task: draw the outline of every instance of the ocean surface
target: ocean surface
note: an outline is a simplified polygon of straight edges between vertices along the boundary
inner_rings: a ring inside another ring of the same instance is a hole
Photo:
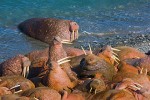
[[[41,42],[31,38],[27,36],[22,33],[17,29],[17,25],[21,22],[27,19],[35,17],[45,17],[65,19],[73,20],[77,22],[79,24],[80,28],[79,33],[82,34],[86,32],[90,33],[99,34],[107,34],[112,33],[110,34],[117,33],[117,34],[136,33],[141,34],[150,33],[150,0],[0,0],[0,62],[4,61],[5,60],[18,54],[25,54],[38,49],[42,49],[48,46],[47,44]]]

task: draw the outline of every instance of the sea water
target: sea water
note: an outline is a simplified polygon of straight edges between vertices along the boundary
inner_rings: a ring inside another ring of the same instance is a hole
[[[47,47],[47,44],[41,42],[31,38],[27,36],[22,33],[17,29],[17,25],[21,22],[27,19],[40,17],[45,18],[49,17],[52,18],[57,18],[71,20],[75,21],[79,24],[80,28],[79,33],[81,34],[85,32],[87,32],[97,34],[104,33],[102,34],[109,33],[117,33],[121,34],[126,33],[150,33],[150,0],[0,0],[0,62],[4,61],[5,60],[18,54],[25,54],[30,52],[34,50],[41,49]]]

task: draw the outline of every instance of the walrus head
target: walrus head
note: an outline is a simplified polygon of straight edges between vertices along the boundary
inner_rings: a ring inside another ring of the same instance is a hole
[[[71,34],[70,37],[70,41],[74,41],[72,40],[78,39],[78,35],[79,25],[75,22],[70,21],[70,25],[69,30]]]

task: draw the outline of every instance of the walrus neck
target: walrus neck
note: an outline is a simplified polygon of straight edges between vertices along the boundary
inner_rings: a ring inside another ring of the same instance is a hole
[[[57,61],[63,58],[67,57],[67,55],[65,51],[62,46],[54,46],[50,48],[49,51],[49,57],[51,61]]]

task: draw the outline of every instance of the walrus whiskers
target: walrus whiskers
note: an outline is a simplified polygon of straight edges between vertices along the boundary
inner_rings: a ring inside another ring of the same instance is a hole
[[[112,50],[117,51],[122,51],[120,50],[115,48],[111,48]]]
[[[92,51],[90,44],[87,45],[89,45],[90,53],[93,54]]]
[[[83,51],[85,55],[87,55],[83,47],[81,45],[81,48]]]

